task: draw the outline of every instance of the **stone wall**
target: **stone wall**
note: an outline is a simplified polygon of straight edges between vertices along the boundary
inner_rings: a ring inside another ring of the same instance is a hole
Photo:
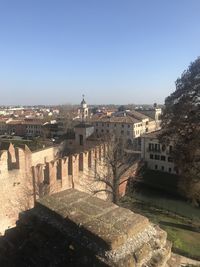
[[[54,153],[56,148],[48,148],[41,151],[35,152],[32,153],[26,145],[24,148],[15,148],[11,143],[8,150],[0,151],[0,233],[3,233],[5,229],[12,227],[14,225],[19,212],[27,209],[33,205],[33,183],[32,168],[31,170],[32,164],[36,164],[40,162],[44,163],[48,160],[53,160],[55,157]]]
[[[123,208],[118,207],[110,202],[106,202],[90,195],[73,189],[70,189],[44,198],[38,201],[35,208],[25,213],[21,214],[16,228],[7,231],[4,237],[0,238],[0,266],[28,266],[32,267],[53,266],[73,266],[131,267],[165,267],[171,255],[171,245],[167,240],[167,234],[157,226],[151,224],[147,218]]]
[[[106,176],[108,171],[105,167],[104,158],[106,151],[105,145],[99,145],[93,148],[84,150],[83,152],[74,154],[63,158],[56,158],[57,148],[53,147],[34,152],[31,152],[26,145],[24,149],[16,148],[11,143],[8,151],[0,151],[0,233],[3,233],[7,229],[14,225],[19,212],[33,207],[35,201],[46,194],[50,194],[72,188],[85,192],[93,194],[96,190],[101,191],[95,195],[103,199],[108,199],[108,194],[105,192],[106,184],[98,181],[97,175],[102,177]],[[130,176],[134,176],[137,169],[138,163],[137,163],[121,177],[123,182],[120,186],[120,194],[123,196],[126,190],[127,180]]]

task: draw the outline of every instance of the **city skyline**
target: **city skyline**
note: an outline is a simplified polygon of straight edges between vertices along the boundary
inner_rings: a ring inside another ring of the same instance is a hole
[[[37,105],[79,104],[82,94],[86,94],[86,99],[89,104],[152,104],[156,102],[162,104],[167,96],[175,90],[175,82],[191,62],[199,56],[200,34],[200,18],[198,12],[200,5],[199,0],[185,1],[135,1],[127,0],[122,2],[117,0],[103,1],[66,1],[40,0],[30,1],[21,0],[17,1],[6,1],[2,0],[0,4],[1,15],[0,20],[0,28],[1,32],[0,41],[0,90],[1,94],[0,105]]]

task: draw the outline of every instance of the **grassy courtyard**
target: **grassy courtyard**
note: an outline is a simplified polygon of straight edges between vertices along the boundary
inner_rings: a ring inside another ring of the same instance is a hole
[[[165,230],[168,234],[168,238],[173,244],[173,251],[184,256],[190,257],[195,259],[200,260],[200,226],[198,220],[192,218],[184,217],[172,212],[167,211],[162,208],[157,207],[153,205],[151,205],[147,202],[135,199],[132,195],[123,197],[121,201],[120,205],[133,211],[141,214],[149,218],[151,222],[159,224],[161,228]]]

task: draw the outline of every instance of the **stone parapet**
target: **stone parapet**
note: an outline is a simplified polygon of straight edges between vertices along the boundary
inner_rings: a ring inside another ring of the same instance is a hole
[[[20,217],[15,230],[8,230],[3,238],[4,245],[9,239],[9,245],[13,242],[17,243],[16,238],[20,237],[19,243],[22,245],[12,245],[12,251],[7,250],[6,252],[14,261],[13,255],[17,255],[18,265],[20,261],[34,262],[38,265],[26,265],[28,266],[65,266],[93,266],[138,267],[164,267],[170,256],[171,252],[171,246],[166,239],[166,233],[157,226],[152,225],[147,218],[115,205],[74,189],[70,189],[62,192],[51,195],[37,201],[35,208],[20,215]],[[1,264],[1,259],[5,258],[5,252],[0,258],[0,266]],[[50,260],[52,264],[58,263],[58,265],[50,265]],[[30,250],[34,246],[34,252]]]

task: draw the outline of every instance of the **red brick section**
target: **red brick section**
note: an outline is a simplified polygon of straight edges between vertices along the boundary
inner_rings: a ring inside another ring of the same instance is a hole
[[[127,188],[128,183],[130,179],[133,179],[133,181],[135,177],[137,177],[139,169],[141,168],[141,162],[138,161],[133,165],[125,172],[121,178],[121,180],[119,188],[119,192],[120,196],[124,196],[126,194]]]

